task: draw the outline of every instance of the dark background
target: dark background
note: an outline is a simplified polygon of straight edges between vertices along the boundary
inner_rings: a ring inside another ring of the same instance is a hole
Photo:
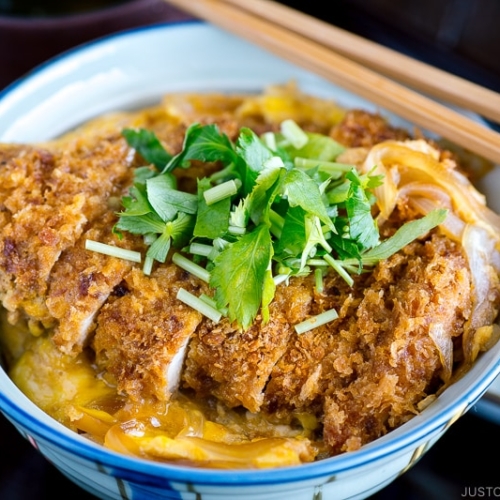
[[[339,0],[327,3],[310,0],[296,5],[301,10],[347,30],[417,58],[500,92],[500,0]],[[0,90],[40,63],[65,50],[100,36],[136,26],[164,22],[175,22],[190,19],[188,15],[170,7],[160,0],[80,0],[72,1],[0,0]],[[496,454],[500,449],[500,425],[484,418],[473,408],[455,424],[414,467],[382,491],[373,496],[372,500],[400,499],[411,500],[449,500],[477,496],[477,488],[500,487],[500,469]],[[49,500],[59,495],[74,500],[90,500],[94,498],[69,481],[31,447],[4,418],[0,416],[0,500]],[[293,6],[295,2],[281,2]]]

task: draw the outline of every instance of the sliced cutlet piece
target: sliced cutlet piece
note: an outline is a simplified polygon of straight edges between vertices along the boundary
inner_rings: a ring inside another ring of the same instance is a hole
[[[85,249],[85,243],[88,239],[130,250],[142,251],[144,246],[140,237],[135,237],[129,233],[124,233],[120,240],[113,232],[113,227],[118,218],[113,212],[109,212],[93,223],[92,227],[86,231],[74,246],[64,251],[54,266],[49,279],[49,288],[46,303],[50,316],[56,320],[52,339],[59,349],[67,354],[77,355],[88,343],[89,336],[95,328],[95,315],[134,264],[130,261]]]
[[[348,381],[352,373],[352,368],[342,368],[348,359],[350,366],[358,356],[356,339],[343,339],[341,326],[345,318],[355,317],[357,308],[361,299],[355,296],[355,290],[361,290],[367,275],[355,276],[356,284],[354,288],[349,285],[337,274],[333,272],[324,277],[324,292],[320,293],[316,290],[314,279],[310,276],[306,278],[300,278],[302,286],[306,288],[311,298],[308,310],[309,317],[333,308],[338,312],[339,318],[325,325],[317,327],[301,334],[294,333],[290,338],[285,352],[273,369],[265,391],[264,410],[271,413],[287,413],[294,410],[304,411],[321,414],[323,403],[323,394],[328,384],[334,382],[328,378],[333,372],[340,383],[346,376]],[[308,317],[304,314],[298,321],[304,320]],[[329,358],[329,353],[335,353],[334,357]],[[334,369],[332,363],[336,364],[338,370]],[[287,306],[294,306],[293,302]]]
[[[145,398],[155,398],[160,401],[166,401],[177,388],[188,342],[202,319],[201,314],[178,300],[176,296],[180,287],[198,296],[204,289],[204,285],[187,273],[173,264],[169,264],[157,268],[149,277],[140,270],[135,268],[126,276],[121,288],[127,291],[122,297],[111,299],[102,307],[97,317],[97,326],[92,345],[96,354],[96,362],[99,368],[110,374],[119,392],[126,394],[136,401]]]
[[[0,173],[0,185],[8,187],[8,192],[3,193],[4,224],[0,228],[0,300],[13,317],[21,313],[35,320],[45,317],[47,312],[45,302],[49,275],[61,252],[70,247],[79,239],[87,224],[99,217],[107,210],[107,203],[109,199],[120,194],[131,181],[133,170],[128,168],[130,164],[129,149],[120,133],[98,139],[84,136],[64,143],[64,151],[59,151],[56,143],[45,145],[45,149],[39,148],[22,148],[17,156],[8,158]]]
[[[276,365],[266,389],[264,409],[278,413],[296,410],[324,416],[323,429],[326,444],[336,453],[356,449],[403,423],[418,412],[417,403],[434,392],[437,386],[449,377],[446,358],[456,347],[453,339],[461,334],[471,306],[470,277],[466,260],[459,247],[445,237],[435,234],[426,241],[415,241],[376,267],[373,273],[357,276],[353,288],[348,287],[339,276],[332,274],[325,279],[325,293],[316,296],[311,310],[315,314],[335,306],[340,317],[328,324],[291,338],[287,351]]]
[[[252,326],[243,332],[225,319],[216,325],[209,321],[202,323],[190,345],[183,378],[184,385],[196,391],[199,397],[214,396],[231,407],[243,406],[252,412],[257,412],[262,405],[265,386],[274,367],[287,348],[288,342],[294,331],[292,325],[297,322],[306,315],[311,298],[309,291],[298,280],[296,285],[278,287],[275,299],[270,308],[270,320],[264,325],[259,316]]]
[[[471,282],[467,261],[459,246],[441,236],[436,236],[424,243],[416,241],[405,248],[406,255],[397,255],[379,267],[374,285],[366,293],[357,313],[356,321],[349,325],[351,331],[372,332],[376,334],[372,342],[363,344],[363,362],[358,364],[352,381],[348,384],[327,389],[325,402],[324,439],[333,452],[352,451],[398,427],[419,412],[417,404],[435,391],[442,381],[449,381],[453,350],[460,351],[460,346],[453,343],[462,333],[471,309]]]

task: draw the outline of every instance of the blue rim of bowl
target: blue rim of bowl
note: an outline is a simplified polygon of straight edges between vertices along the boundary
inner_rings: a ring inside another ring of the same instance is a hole
[[[253,470],[225,470],[196,468],[171,464],[160,463],[150,460],[126,456],[100,446],[75,433],[74,435],[60,432],[63,425],[54,420],[52,425],[37,420],[22,408],[6,398],[0,388],[0,411],[12,422],[17,424],[33,438],[39,438],[63,449],[71,454],[75,454],[113,470],[113,475],[120,477],[120,470],[126,476],[129,471],[149,477],[159,476],[170,482],[183,482],[191,484],[218,486],[251,486],[284,484],[324,477],[331,477],[371,463],[414,445],[431,437],[441,429],[445,429],[448,424],[471,407],[485,393],[489,386],[500,373],[500,358],[489,367],[488,374],[470,386],[466,392],[453,402],[448,404],[430,421],[416,424],[410,433],[398,436],[388,442],[377,440],[363,447],[358,451],[296,466]],[[83,52],[95,46],[135,34],[156,30],[179,29],[187,25],[206,25],[204,21],[194,20],[174,21],[134,28],[101,37],[69,49],[39,65],[23,76],[0,91],[0,101],[27,80],[36,76],[55,63]],[[42,411],[30,402],[37,411]],[[19,391],[21,397],[27,398]],[[408,423],[412,423],[417,416]],[[396,429],[386,436],[390,436]]]

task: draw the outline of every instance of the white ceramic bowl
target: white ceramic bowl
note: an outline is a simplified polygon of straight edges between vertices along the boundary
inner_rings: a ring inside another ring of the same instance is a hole
[[[121,455],[96,445],[59,424],[29,401],[0,368],[0,409],[13,424],[43,455],[72,480],[86,490],[103,499],[201,499],[206,500],[237,499],[345,499],[364,498],[383,488],[415,463],[455,420],[475,404],[500,372],[500,349],[496,348],[483,355],[463,378],[444,392],[429,408],[398,429],[355,452],[304,465],[269,470],[235,471],[196,469],[150,462]],[[374,106],[285,61],[279,59],[241,40],[202,23],[193,22],[145,28],[113,36],[72,51],[40,67],[27,78],[12,85],[0,95],[0,141],[39,141],[49,139],[103,112],[155,103],[165,92],[187,90],[257,91],[267,84],[296,80],[304,91],[336,99],[340,104],[375,110]],[[494,188],[499,176],[494,172],[487,184]]]

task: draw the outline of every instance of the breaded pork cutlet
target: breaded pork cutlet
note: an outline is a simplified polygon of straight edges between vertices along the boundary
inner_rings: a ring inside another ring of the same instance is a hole
[[[121,282],[126,274],[132,267],[132,262],[85,249],[85,244],[87,239],[113,246],[119,244],[120,248],[139,251],[143,249],[142,239],[125,232],[119,242],[112,230],[118,217],[111,211],[92,223],[91,228],[86,231],[74,245],[63,252],[54,266],[50,276],[46,304],[50,317],[46,321],[56,320],[52,339],[59,349],[67,354],[78,354],[88,344],[89,336],[95,328],[95,316],[113,291]]]
[[[323,420],[326,444],[336,453],[356,448],[388,432],[417,413],[417,403],[434,392],[439,383],[450,376],[450,367],[444,368],[438,346],[454,350],[453,339],[462,333],[470,310],[470,276],[465,258],[460,248],[445,237],[435,235],[424,241],[416,241],[376,267],[372,273],[358,276],[352,288],[334,272],[326,279],[324,293],[317,293],[312,277],[290,279],[289,285],[280,285],[272,308],[270,322],[263,327],[258,322],[246,331],[241,332],[222,323],[214,327],[208,321],[201,324],[191,342],[182,382],[202,397],[212,396],[232,407],[240,405],[253,412],[260,410],[286,418],[292,412],[308,412]],[[299,335],[293,329],[293,324],[332,308],[339,312],[339,318],[334,322]]]
[[[263,390],[273,367],[284,352],[292,330],[282,311],[273,311],[269,322],[263,325],[258,318],[252,326],[243,332],[225,319],[216,325],[206,322],[201,325],[190,344],[185,370],[182,375],[184,386],[195,390],[200,397],[214,396],[231,408],[242,406],[253,412],[259,411],[263,398]]]
[[[97,365],[102,370],[106,370],[113,378],[119,392],[125,393],[136,401],[153,397],[160,401],[167,401],[178,385],[186,348],[202,317],[200,313],[175,298],[180,287],[197,295],[204,291],[203,285],[197,280],[193,280],[190,275],[173,264],[158,267],[150,276],[146,276],[141,270],[134,268],[125,278],[119,288],[120,296],[111,297],[101,309],[97,317],[97,327],[92,346],[95,351]]]
[[[451,367],[446,367],[440,350],[454,350],[454,339],[462,333],[471,309],[471,282],[466,260],[460,248],[445,237],[436,235],[424,241],[416,241],[378,266],[366,279],[357,280],[350,292],[336,276],[326,282],[323,297],[316,297],[312,312],[316,314],[324,308],[336,307],[340,318],[331,324],[291,338],[288,349],[273,371],[265,393],[267,410],[280,413],[280,409],[318,412],[323,415],[324,440],[334,453],[356,449],[402,424],[418,412],[417,404],[435,391],[442,382],[450,379]]]
[[[129,148],[119,133],[108,137],[103,137],[98,141],[89,141],[84,137],[65,142],[63,150],[59,150],[56,142],[45,147],[20,147],[16,155],[7,154],[0,173],[1,208],[5,221],[0,230],[0,298],[4,307],[16,317],[19,312],[35,322],[46,317],[47,313],[45,302],[49,277],[53,267],[63,251],[74,246],[88,225],[108,211],[108,198],[120,195],[124,187],[131,183]]]

